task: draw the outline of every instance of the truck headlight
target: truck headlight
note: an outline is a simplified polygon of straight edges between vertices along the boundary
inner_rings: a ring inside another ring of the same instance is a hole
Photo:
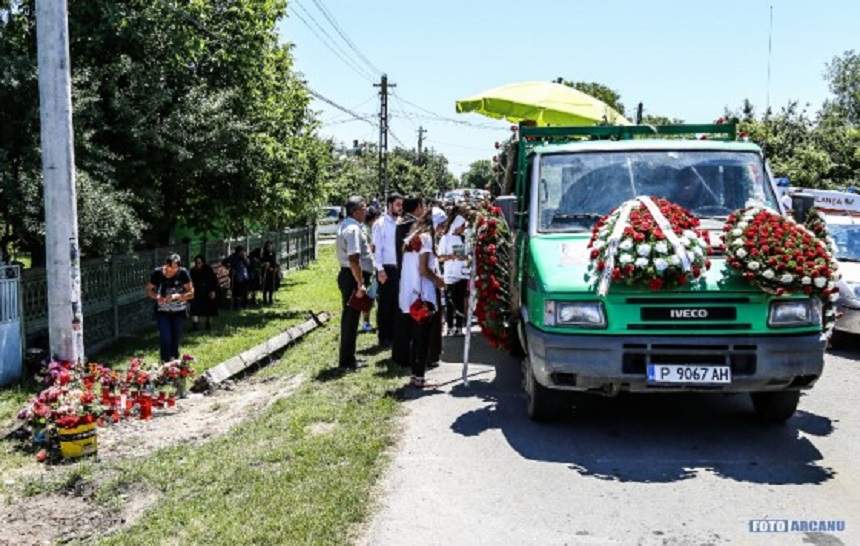
[[[818,299],[778,301],[771,303],[768,322],[769,327],[788,327],[811,326],[821,325],[821,305]]]
[[[606,326],[606,319],[602,304],[598,302],[570,302],[546,301],[545,306],[544,321],[546,325],[560,325],[590,327],[597,328]]]

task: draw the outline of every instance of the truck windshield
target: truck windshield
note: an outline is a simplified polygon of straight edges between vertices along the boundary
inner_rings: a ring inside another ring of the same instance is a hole
[[[827,229],[836,242],[837,252],[836,256],[838,260],[860,262],[860,225],[829,224]]]
[[[696,151],[683,150],[662,151],[586,152],[543,155],[540,161],[538,199],[539,231],[583,231],[589,229],[595,221],[625,201],[640,195],[663,197],[686,208],[701,218],[723,218],[736,209],[752,204],[777,208],[777,202],[764,170],[763,161],[757,153],[748,152]]]

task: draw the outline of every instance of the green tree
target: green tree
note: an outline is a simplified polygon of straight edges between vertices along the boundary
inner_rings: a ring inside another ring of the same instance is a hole
[[[848,124],[855,127],[860,126],[860,53],[850,50],[833,58],[826,68],[825,77],[828,82],[830,90],[833,96],[825,104],[824,109],[831,115],[843,116]]]
[[[118,226],[114,246],[126,246],[137,240],[141,228],[146,242],[166,244],[177,223],[205,229],[216,225],[233,233],[256,227],[279,227],[306,220],[325,199],[331,158],[329,144],[316,136],[316,124],[304,84],[294,74],[289,45],[279,45],[276,24],[285,14],[285,0],[69,0],[76,161],[80,180],[82,249],[89,254],[106,249],[104,238],[85,235],[102,233],[106,226]],[[15,240],[39,257],[42,241],[34,0],[0,0],[0,222],[4,246]]]
[[[624,116],[625,110],[623,103],[619,102],[621,98],[620,93],[603,84],[596,82],[576,81],[565,80],[559,76],[555,82],[574,88],[602,101]]]
[[[492,170],[492,165],[490,160],[478,160],[471,163],[468,170],[461,175],[461,187],[468,188],[485,189],[489,189],[494,177]]]

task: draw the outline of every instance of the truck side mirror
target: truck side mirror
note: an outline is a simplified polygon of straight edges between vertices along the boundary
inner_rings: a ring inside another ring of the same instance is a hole
[[[810,210],[814,207],[814,196],[810,194],[800,192],[802,193],[796,193],[790,194],[792,205],[792,213],[796,221],[800,223],[805,223]]]
[[[515,213],[517,209],[517,197],[513,195],[504,195],[496,198],[495,203],[501,210],[504,218],[511,229],[516,229],[515,220]]]

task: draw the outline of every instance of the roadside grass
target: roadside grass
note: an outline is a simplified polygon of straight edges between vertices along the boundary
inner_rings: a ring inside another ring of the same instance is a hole
[[[339,544],[354,541],[359,525],[367,519],[372,509],[372,489],[384,468],[387,450],[396,439],[396,417],[400,409],[394,394],[404,383],[404,372],[383,354],[368,352],[376,336],[359,335],[359,349],[367,353],[367,368],[343,375],[336,372],[340,298],[334,281],[337,269],[331,247],[322,247],[317,264],[289,276],[294,283],[280,294],[288,309],[327,310],[334,318],[323,328],[319,328],[285,352],[280,361],[259,371],[257,376],[304,377],[304,381],[297,391],[241,423],[225,435],[201,444],[169,446],[146,457],[95,464],[83,462],[66,471],[93,487],[95,501],[112,508],[119,505],[123,496],[140,491],[157,492],[158,499],[133,526],[100,540],[104,544],[158,544],[167,542],[185,544]],[[64,476],[27,485],[31,493],[63,489],[72,478]],[[232,340],[233,346],[245,348],[257,342]],[[235,336],[249,335],[240,327]],[[119,352],[117,358],[130,354]]]
[[[274,305],[250,308],[241,311],[223,310],[214,318],[212,331],[192,331],[190,320],[186,324],[181,350],[196,357],[195,370],[198,374],[240,353],[309,318],[308,310],[336,312],[339,302],[334,277],[335,268],[333,246],[320,246],[317,262],[304,269],[289,272],[285,275]],[[100,353],[89,356],[90,360],[121,369],[126,367],[131,358],[136,356],[152,363],[158,363],[158,335],[153,322],[134,337],[121,340]],[[38,391],[38,385],[25,384],[20,386],[0,389],[0,432],[14,424],[17,413],[28,398]],[[16,450],[11,442],[0,442],[0,472],[21,466],[31,457]]]

